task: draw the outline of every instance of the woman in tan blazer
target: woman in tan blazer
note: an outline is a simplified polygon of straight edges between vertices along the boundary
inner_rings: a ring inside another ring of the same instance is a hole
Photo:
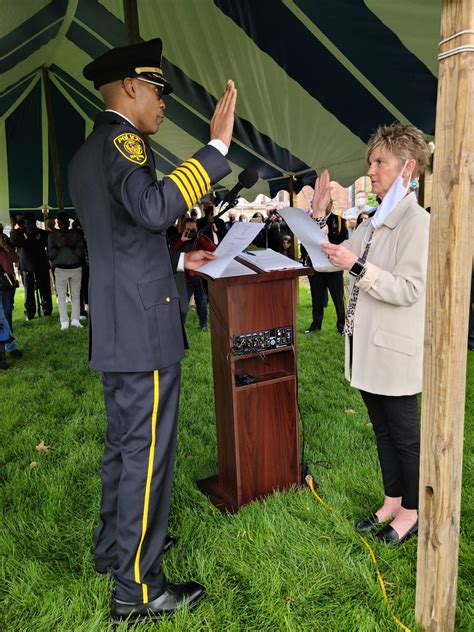
[[[428,165],[429,151],[421,131],[412,126],[394,124],[379,128],[369,140],[367,154],[372,190],[382,201],[374,216],[361,223],[349,240],[340,245],[324,244],[322,248],[335,268],[348,270],[351,274],[350,293],[345,326],[346,342],[346,375],[352,386],[359,388],[375,432],[385,494],[384,502],[374,513],[356,524],[358,532],[371,532],[390,519],[390,523],[376,533],[376,538],[392,544],[399,544],[418,531],[419,427],[417,393],[421,392],[424,327],[425,293],[429,232],[429,214],[418,205],[415,193],[408,190],[410,182]],[[316,185],[313,201],[313,215],[321,215],[330,200],[328,173],[324,171]]]

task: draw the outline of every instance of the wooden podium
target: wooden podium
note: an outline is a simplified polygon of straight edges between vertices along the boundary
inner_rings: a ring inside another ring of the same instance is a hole
[[[217,440],[218,475],[197,482],[198,486],[220,510],[232,513],[251,501],[300,483],[299,418],[297,406],[296,355],[296,319],[295,306],[296,290],[295,277],[312,273],[304,268],[234,277],[208,280]],[[274,341],[270,350],[258,351],[266,339],[267,346],[271,335]],[[238,384],[244,374],[251,376],[252,384]],[[233,337],[251,333],[244,340]],[[292,341],[288,344],[289,327],[292,333]]]

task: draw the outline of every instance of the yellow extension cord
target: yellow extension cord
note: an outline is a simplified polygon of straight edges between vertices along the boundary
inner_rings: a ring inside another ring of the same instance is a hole
[[[381,589],[384,600],[392,617],[397,624],[399,626],[406,632],[411,632],[411,630],[398,619],[394,613],[390,603],[388,599],[384,582],[378,567],[377,561],[374,553],[369,543],[360,533],[359,536],[363,544],[368,550],[376,572],[377,579]],[[315,491],[313,477],[310,475],[306,475],[305,480],[313,495],[317,500],[318,502],[329,510],[337,514],[338,512],[321,498]]]

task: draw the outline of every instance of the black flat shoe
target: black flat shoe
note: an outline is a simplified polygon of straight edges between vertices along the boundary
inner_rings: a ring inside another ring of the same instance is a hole
[[[366,533],[370,532],[376,528],[380,523],[380,522],[376,514],[373,514],[362,520],[358,521],[355,526],[356,530],[360,533]]]
[[[185,606],[192,608],[204,598],[205,594],[205,590],[203,586],[195,582],[190,582],[182,584],[175,584],[167,583],[162,593],[155,600],[145,603],[128,603],[112,598],[111,603],[111,618],[114,623],[118,623],[126,619],[129,622],[152,620],[159,619],[164,615],[173,613],[178,609]]]
[[[178,538],[168,535],[168,533],[165,540],[165,544],[163,554],[166,554],[176,543]],[[109,566],[104,568],[100,567],[96,567],[96,572],[100,575],[105,575],[109,573],[110,572],[110,568]]]
[[[388,525],[383,529],[375,535],[375,538],[385,543],[392,545],[398,545],[410,538],[418,533],[418,519],[411,528],[401,537],[398,534],[395,529]]]

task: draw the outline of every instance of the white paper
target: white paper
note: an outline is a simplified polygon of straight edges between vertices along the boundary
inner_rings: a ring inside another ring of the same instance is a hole
[[[301,242],[307,251],[312,263],[314,269],[320,271],[337,271],[340,269],[331,265],[327,257],[321,249],[321,245],[328,242],[327,236],[319,227],[314,220],[309,217],[302,209],[293,207],[285,207],[278,211],[293,232]]]
[[[259,250],[243,253],[239,257],[251,264],[255,265],[263,271],[267,272],[280,270],[300,268],[304,267],[301,263],[290,258],[271,249],[264,250]]]
[[[224,272],[234,258],[242,252],[255,238],[260,231],[264,228],[263,224],[247,222],[235,222],[224,238],[213,253],[217,258],[200,267],[199,271],[213,278],[218,278],[227,276]]]
[[[255,271],[240,263],[238,261],[232,260],[231,262],[225,269],[221,276],[224,278],[257,274]]]

